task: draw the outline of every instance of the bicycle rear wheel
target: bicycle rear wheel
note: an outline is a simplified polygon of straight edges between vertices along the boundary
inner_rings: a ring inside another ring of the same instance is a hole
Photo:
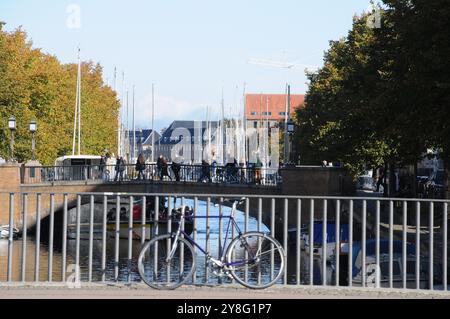
[[[263,233],[257,232],[248,232],[234,239],[228,248],[227,253],[227,265],[233,278],[241,284],[249,288],[256,289],[262,289],[270,287],[280,279],[284,271],[285,263],[285,255],[284,250],[279,242],[272,237]]]
[[[146,284],[153,288],[163,290],[170,290],[175,289],[182,285],[192,278],[195,268],[195,257],[192,245],[186,240],[180,237],[176,246],[173,254],[170,256],[175,238],[175,234],[168,234],[160,236],[154,238],[146,244],[144,246],[140,253],[138,261],[138,267],[141,278]]]

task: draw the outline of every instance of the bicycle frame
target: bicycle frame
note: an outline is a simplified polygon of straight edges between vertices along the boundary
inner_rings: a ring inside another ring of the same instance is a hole
[[[196,216],[190,217],[196,219],[222,219],[226,218],[229,219],[226,232],[224,241],[218,256],[219,260],[212,258],[210,252],[207,251],[201,246],[187,233],[182,229],[183,222],[186,220],[185,215],[184,206],[182,209],[182,215],[180,221],[178,221],[178,229],[176,233],[175,239],[172,245],[172,249],[168,259],[172,258],[176,250],[178,243],[179,238],[182,234],[186,240],[195,247],[196,247],[205,255],[212,261],[217,265],[221,267],[234,266],[242,263],[243,262],[225,263],[223,262],[225,255],[225,250],[226,244],[228,240],[231,227],[233,227],[237,230],[238,236],[241,236],[243,233],[236,222],[235,217],[237,203],[235,201],[232,206],[232,210],[231,215],[227,216],[220,215],[216,216]]]

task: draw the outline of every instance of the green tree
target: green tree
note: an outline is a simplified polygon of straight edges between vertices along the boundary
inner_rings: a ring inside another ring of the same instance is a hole
[[[381,28],[372,28],[367,25],[368,14],[355,18],[352,30],[340,41],[332,41],[324,59],[324,66],[318,73],[309,75],[310,83],[304,108],[296,113],[300,129],[296,137],[303,158],[312,163],[317,163],[323,159],[340,160],[357,175],[366,165],[372,166],[386,162],[396,165],[416,164],[428,148],[440,148],[447,167],[450,167],[450,123],[449,119],[450,85],[450,39],[447,34],[450,29],[450,9],[445,0],[385,0],[381,16],[382,23]]]

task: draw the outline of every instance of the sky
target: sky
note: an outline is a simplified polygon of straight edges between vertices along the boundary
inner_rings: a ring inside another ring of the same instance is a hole
[[[218,119],[223,91],[226,113],[237,114],[243,104],[243,93],[285,93],[286,82],[291,85],[293,94],[304,94],[307,90],[307,80],[303,68],[285,69],[248,63],[252,59],[265,59],[320,67],[330,40],[337,40],[346,35],[351,27],[353,15],[361,13],[369,8],[369,0],[210,0],[38,0],[0,0],[0,20],[7,22],[5,29],[11,31],[20,26],[27,32],[35,47],[55,56],[63,63],[75,63],[77,59],[77,48],[81,47],[81,60],[101,63],[104,69],[104,78],[113,87],[114,68],[117,69],[116,89],[121,97],[123,91],[129,90],[129,121],[125,125],[132,126],[132,88],[135,87],[135,128],[150,128],[152,116],[152,82],[155,87],[155,128],[160,129],[167,126],[174,120],[206,120],[208,107],[211,119]],[[126,73],[123,86],[122,73]]]

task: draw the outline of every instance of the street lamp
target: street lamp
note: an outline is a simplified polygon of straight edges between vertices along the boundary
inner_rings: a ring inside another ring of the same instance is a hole
[[[8,126],[10,130],[11,134],[10,143],[10,161],[13,162],[14,160],[14,133],[16,129],[16,120],[14,116],[13,116],[9,118],[8,122]]]
[[[37,130],[37,123],[35,120],[31,120],[29,124],[29,130],[32,135],[32,160],[34,161],[36,160],[35,151],[35,134]]]

